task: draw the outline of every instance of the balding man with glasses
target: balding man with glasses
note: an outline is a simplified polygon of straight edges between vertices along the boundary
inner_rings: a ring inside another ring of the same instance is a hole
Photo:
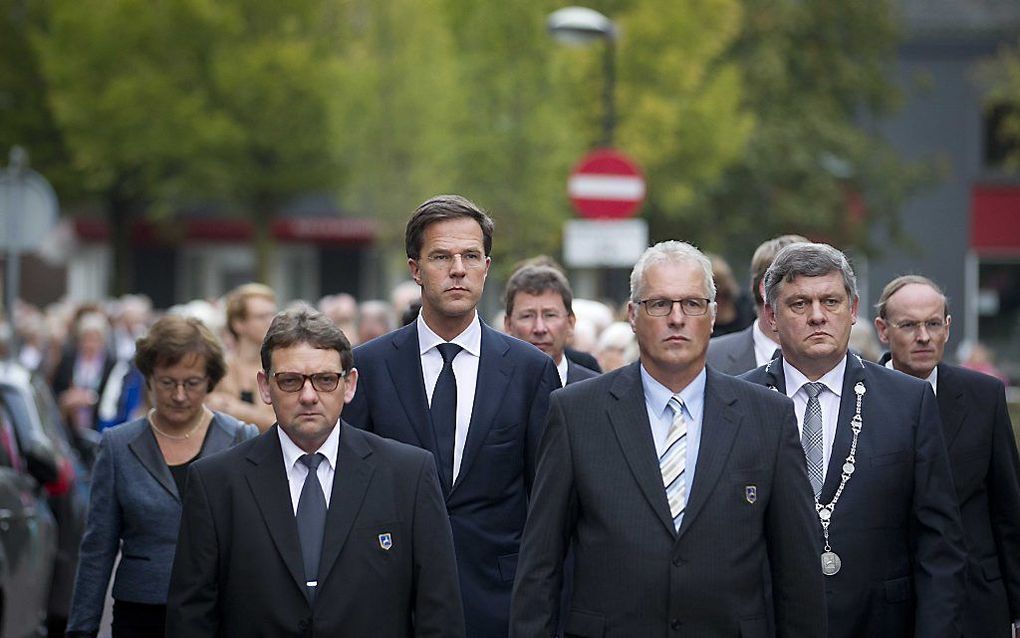
[[[353,428],[339,419],[343,406],[354,395],[358,382],[349,341],[330,319],[306,306],[276,315],[262,344],[258,388],[262,400],[273,407],[278,422],[259,437],[191,465],[168,600],[167,636],[192,638],[198,636],[466,636],[451,531],[433,458],[428,452]]]
[[[967,592],[962,619],[963,635],[968,637],[1017,635],[1015,627],[1020,616],[1020,464],[1002,382],[993,377],[945,363],[943,358],[952,320],[945,295],[936,283],[924,276],[906,275],[890,281],[878,301],[875,323],[881,341],[890,348],[882,361],[888,367],[927,381],[935,392],[961,516],[967,550]]]

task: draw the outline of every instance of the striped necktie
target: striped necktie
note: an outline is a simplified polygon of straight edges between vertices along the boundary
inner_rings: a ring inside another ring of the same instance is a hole
[[[818,396],[825,389],[825,385],[818,382],[806,383],[803,387],[809,398],[806,406],[802,431],[801,441],[805,454],[809,478],[816,500],[820,495],[823,483],[823,429],[822,412]]]
[[[664,451],[658,460],[675,529],[679,530],[681,518],[686,506],[687,486],[685,473],[686,465],[687,435],[687,421],[684,415],[684,406],[678,397],[672,396],[669,401],[668,405],[673,412],[673,419],[667,437]]]

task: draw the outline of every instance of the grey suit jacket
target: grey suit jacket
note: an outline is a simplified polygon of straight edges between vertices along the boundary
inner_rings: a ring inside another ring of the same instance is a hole
[[[752,325],[740,331],[712,338],[709,343],[706,362],[712,369],[729,375],[736,376],[756,368],[757,364],[755,356]]]
[[[541,444],[537,472],[512,600],[511,636],[553,636],[560,598],[564,554],[572,543],[575,560],[570,605],[562,611],[567,636],[665,638],[669,635],[708,636],[769,636],[768,608],[772,606],[779,636],[826,636],[825,604],[814,508],[791,401],[784,396],[708,370],[701,441],[695,476],[680,531],[674,530],[647,415],[638,362],[590,380],[553,392],[547,428]],[[767,593],[762,575],[770,564],[775,596]]]
[[[599,373],[595,371],[574,362],[568,359],[566,384],[572,384],[581,381],[599,376]]]
[[[121,558],[114,581],[113,598],[120,600],[150,604],[165,604],[182,509],[181,496],[145,417],[104,431],[93,472],[87,526],[83,539],[67,631],[95,631],[99,626],[112,567],[119,550]],[[256,426],[242,423],[225,414],[215,412],[201,454],[208,456],[257,435]]]

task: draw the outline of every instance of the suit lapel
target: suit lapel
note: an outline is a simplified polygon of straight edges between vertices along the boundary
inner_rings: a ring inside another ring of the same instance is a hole
[[[741,418],[733,408],[736,399],[719,374],[708,371],[705,390],[705,405],[702,422],[701,437],[694,482],[691,487],[678,537],[682,537],[699,513],[719,479],[739,429]]]
[[[364,440],[364,435],[349,425],[342,423],[336,468],[327,516],[319,573],[320,583],[325,581],[342,550],[365,498],[375,466],[370,449]],[[355,548],[355,551],[368,551],[369,548]]]
[[[302,558],[293,506],[277,430],[279,425],[275,425],[257,439],[246,459],[248,464],[244,469],[246,479],[252,492],[252,496],[261,513],[273,542],[296,584],[302,593],[306,591]]]
[[[235,438],[235,434],[229,431],[222,423],[219,416],[215,416],[210,424],[206,440],[203,444],[201,455],[206,456],[221,451],[230,447],[233,443]]]
[[[953,382],[954,371],[950,367],[939,363],[938,368],[937,384],[938,388],[937,397],[937,402],[942,420],[946,449],[950,448],[961,430],[967,413],[965,392],[961,384]]]
[[[608,409],[608,416],[626,460],[647,501],[672,537],[676,533],[670,511],[648,418],[640,374],[639,363],[632,363],[617,377],[610,389],[610,394],[615,400]]]
[[[146,427],[127,445],[143,466],[163,488],[167,490],[174,499],[180,502],[181,498],[169,469],[156,440],[149,427]]]
[[[826,477],[821,492],[819,500],[826,503],[830,502],[841,480],[842,468],[849,453],[853,436],[851,428],[851,420],[856,412],[856,394],[853,389],[857,383],[864,381],[864,366],[855,354],[848,352],[845,366],[843,382],[840,399],[840,407],[829,462],[827,466]]]
[[[478,451],[488,434],[500,408],[514,368],[513,363],[506,357],[509,347],[504,338],[486,325],[481,322],[481,354],[479,362],[475,393],[473,399],[471,419],[463,451],[458,475],[451,489],[451,494],[462,483],[477,455]]]
[[[387,367],[395,388],[399,388],[396,398],[400,403],[411,426],[418,438],[420,447],[434,452],[437,446],[429,419],[429,409],[422,370],[416,326],[413,322],[395,334],[392,343],[395,352],[387,359]]]

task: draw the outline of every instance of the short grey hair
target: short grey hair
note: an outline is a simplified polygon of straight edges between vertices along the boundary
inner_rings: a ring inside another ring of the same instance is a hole
[[[667,262],[675,263],[694,262],[701,266],[704,273],[704,280],[710,301],[714,303],[716,296],[716,287],[714,281],[711,261],[698,249],[689,243],[673,240],[669,240],[654,245],[646,249],[635,264],[630,277],[630,301],[636,303],[641,300],[641,290],[644,283],[645,270],[650,267],[657,264]]]
[[[791,282],[799,276],[813,277],[824,276],[837,271],[841,273],[845,289],[851,302],[858,297],[855,274],[844,253],[827,244],[817,243],[794,243],[780,250],[765,275],[765,302],[775,310],[778,299],[780,286],[785,282]]]

